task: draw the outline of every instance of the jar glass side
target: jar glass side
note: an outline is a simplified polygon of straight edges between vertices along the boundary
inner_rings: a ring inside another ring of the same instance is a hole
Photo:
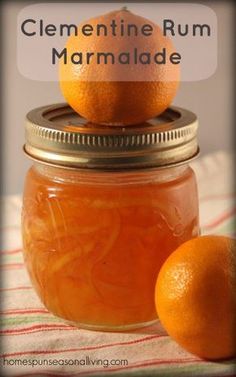
[[[198,201],[196,180],[193,170],[187,165],[177,167],[130,172],[101,172],[63,169],[36,163],[28,172],[25,184],[22,218],[22,229],[25,261],[32,281],[39,296],[46,307],[54,314],[85,327],[109,330],[137,327],[156,319],[156,312],[154,304],[154,286],[160,268],[170,253],[183,242],[199,235]]]

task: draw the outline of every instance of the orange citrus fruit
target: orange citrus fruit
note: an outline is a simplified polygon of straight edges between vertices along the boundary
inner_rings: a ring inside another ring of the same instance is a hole
[[[158,315],[161,322],[170,336],[186,350],[203,358],[211,360],[229,358],[236,355],[236,246],[236,240],[226,237],[209,235],[195,238],[181,245],[164,263],[158,276],[155,292],[155,301]]]
[[[93,34],[87,37],[81,32],[68,38],[66,45],[68,60],[60,59],[59,70],[59,76],[61,91],[69,105],[78,113],[93,123],[115,125],[129,125],[141,123],[163,112],[171,103],[177,91],[180,71],[179,65],[171,63],[169,57],[175,50],[170,39],[164,35],[160,27],[152,22],[129,11],[122,9],[89,20],[79,25],[78,30],[80,31],[88,24],[93,27]],[[166,64],[135,64],[134,60],[130,60],[130,64],[118,64],[116,59],[115,64],[111,64],[111,59],[107,57],[107,64],[98,64],[97,53],[112,53],[116,58],[121,53],[126,52],[130,53],[131,59],[135,48],[141,53],[145,51],[153,55],[166,49]],[[97,25],[106,25],[108,31],[113,20],[118,25],[135,25],[138,29],[138,34],[133,33],[121,35],[117,32],[116,36],[110,34],[104,35],[100,30],[98,36]],[[79,51],[85,60],[75,65],[69,57]],[[152,35],[146,36],[140,32],[144,24],[149,24],[153,28]],[[95,54],[88,61],[84,58],[89,51]]]

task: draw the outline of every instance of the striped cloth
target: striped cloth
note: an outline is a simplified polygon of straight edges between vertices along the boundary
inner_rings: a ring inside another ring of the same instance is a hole
[[[1,291],[2,298],[1,303],[1,328],[2,344],[1,367],[4,376],[109,376],[196,376],[236,376],[236,362],[231,360],[223,362],[206,362],[188,353],[175,343],[166,333],[159,323],[150,327],[126,333],[108,333],[89,331],[75,328],[50,314],[40,302],[31,286],[28,276],[24,267],[21,250],[20,222],[21,196],[10,196],[2,199],[2,208],[4,215],[2,230],[3,242],[1,253],[2,286]],[[202,234],[211,233],[230,235],[234,235],[236,209],[234,200],[233,179],[233,157],[224,152],[217,152],[195,161],[192,165],[197,175],[199,187],[201,227]]]

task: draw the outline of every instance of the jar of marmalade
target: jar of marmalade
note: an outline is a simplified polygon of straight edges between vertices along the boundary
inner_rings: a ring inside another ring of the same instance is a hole
[[[34,162],[27,175],[25,184],[22,217],[23,246],[25,262],[34,287],[39,297],[50,312],[83,328],[102,330],[124,330],[143,326],[155,321],[157,317],[154,302],[154,287],[158,273],[164,261],[182,242],[199,235],[199,220],[197,187],[194,172],[188,165],[189,161],[198,154],[197,135],[197,120],[194,114],[181,108],[171,107],[160,116],[142,125],[122,128],[118,127],[96,126],[89,124],[65,104],[60,104],[36,109],[27,114],[25,152]]]

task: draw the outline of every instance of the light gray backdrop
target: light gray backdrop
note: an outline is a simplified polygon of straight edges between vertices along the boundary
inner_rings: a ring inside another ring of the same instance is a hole
[[[29,2],[9,3],[5,2],[3,6],[3,46],[2,56],[3,66],[2,70],[3,76],[3,96],[2,101],[3,121],[2,144],[3,164],[3,194],[13,194],[22,193],[24,177],[30,163],[22,153],[22,146],[24,142],[24,118],[26,113],[34,107],[57,102],[64,101],[57,83],[51,82],[37,82],[29,80],[21,76],[17,69],[16,58],[16,20],[18,12],[25,6],[29,5]],[[229,150],[233,148],[232,140],[233,126],[233,83],[234,79],[233,64],[233,4],[229,2],[213,2],[204,2],[215,11],[218,19],[218,67],[216,73],[207,80],[191,83],[182,83],[173,104],[190,109],[198,115],[200,124],[199,133],[199,139],[202,155],[220,149]]]

